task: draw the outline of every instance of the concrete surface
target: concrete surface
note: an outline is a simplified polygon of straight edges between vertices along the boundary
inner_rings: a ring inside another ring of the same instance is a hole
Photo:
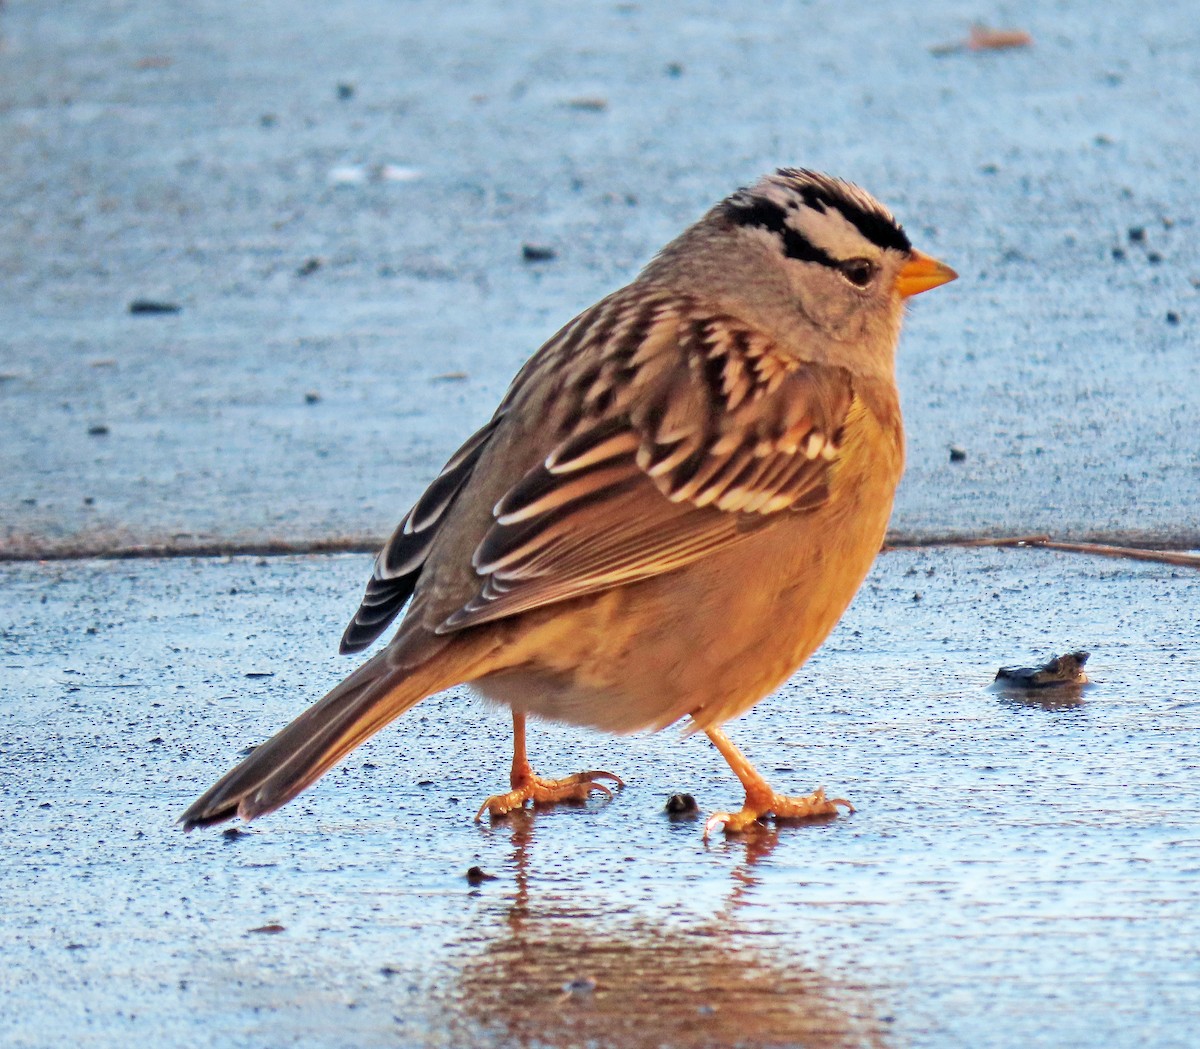
[[[853,817],[704,845],[698,822],[672,823],[661,811],[669,793],[689,790],[706,810],[736,802],[737,785],[707,741],[665,734],[621,740],[542,725],[530,736],[533,759],[548,774],[598,764],[629,779],[612,804],[547,811],[481,829],[470,821],[479,799],[503,785],[508,763],[507,717],[460,694],[440,696],[417,707],[290,806],[231,838],[214,828],[184,836],[171,823],[198,790],[353,665],[331,654],[369,561],[363,557],[11,564],[0,568],[4,695],[0,708],[0,885],[0,1043],[10,1046],[471,1046],[666,1046],[1191,1047],[1200,1021],[1200,702],[1196,572],[1034,551],[936,550],[886,553],[836,634],[792,683],[730,729],[777,786],[804,791],[820,782],[857,803]],[[1079,646],[1091,649],[1092,689],[1058,701],[1010,699],[987,689],[997,665],[1033,662]],[[496,877],[473,888],[464,875],[474,864]]]
[[[908,550],[886,553],[834,638],[787,687],[730,730],[780,787],[844,792],[860,810],[835,822],[703,845],[698,823],[667,820],[664,798],[688,790],[709,810],[737,803],[735,782],[707,743],[666,734],[626,741],[539,726],[531,750],[545,773],[611,766],[630,782],[611,804],[540,813],[479,829],[470,816],[507,777],[508,718],[460,694],[429,699],[287,809],[242,832],[179,834],[172,821],[201,788],[349,669],[332,654],[368,571],[370,556],[25,562],[79,552],[370,546],[389,531],[447,454],[492,408],[518,364],[559,324],[618,284],[715,199],[781,162],[821,167],[860,181],[894,207],[919,245],[958,267],[963,280],[915,303],[900,356],[911,447],[893,538],[1032,532],[1200,547],[1199,239],[1193,174],[1200,165],[1200,22],[1168,3],[843,5],[383,3],[9,3],[0,4],[0,554],[0,685],[0,1044],[18,1046],[597,1046],[1192,1047],[1200,1020],[1200,696],[1194,571],[1023,550]],[[996,667],[1088,647],[1095,688],[1068,699],[1026,701],[987,690]],[[1016,52],[932,54],[979,18],[1031,31],[1036,46]],[[130,315],[135,298],[177,303],[177,314]],[[527,264],[522,244],[548,244],[556,258]],[[474,864],[497,877],[469,886]]]
[[[1175,4],[1127,0],[1105,4],[1010,2],[993,10],[954,2],[869,4],[606,3],[575,5],[411,2],[134,4],[126,0],[48,5],[17,1],[0,9],[0,432],[0,553],[11,556],[152,546],[373,541],[385,535],[457,442],[488,414],[521,361],[566,319],[620,283],[713,201],[781,162],[821,167],[860,181],[893,206],[919,245],[955,264],[963,280],[916,303],[901,355],[912,455],[893,526],[898,537],[1033,531],[1198,545],[1200,252],[1193,173],[1200,167],[1200,22]],[[934,54],[930,48],[964,37],[974,18],[1030,30],[1036,46],[1018,52]],[[126,306],[139,297],[179,303],[178,315],[130,316]],[[554,247],[553,262],[523,263],[523,242]],[[961,466],[947,461],[951,443],[968,451]]]

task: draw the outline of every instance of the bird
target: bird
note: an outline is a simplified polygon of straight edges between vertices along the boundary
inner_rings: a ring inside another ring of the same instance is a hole
[[[606,296],[562,327],[521,367],[491,418],[454,453],[379,551],[361,603],[341,638],[341,653],[365,651],[399,618],[387,645],[207,790],[179,818],[185,829],[273,812],[311,785],[348,753],[424,698],[459,684],[510,709],[514,729],[510,790],[487,798],[476,816],[497,819],[526,806],[611,796],[623,783],[615,773],[592,769],[553,779],[535,774],[525,746],[530,716],[619,735],[660,730],[682,721],[686,734],[705,732],[740,781],[746,797],[740,810],[713,812],[703,832],[743,833],[755,823],[832,817],[851,804],[818,788],[805,796],[777,793],[721,728],[775,690],[819,647],[849,605],[882,545],[904,459],[904,435],[895,371],[896,350],[908,298],[957,278],[954,269],[915,248],[890,210],[849,180],[785,166],[726,197],[659,251],[630,284]]]

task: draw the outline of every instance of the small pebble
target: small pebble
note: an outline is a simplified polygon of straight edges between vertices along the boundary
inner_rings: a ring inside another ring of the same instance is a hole
[[[1148,262],[1155,265],[1162,262],[1162,255],[1157,252],[1148,252],[1146,257]]]
[[[1128,231],[1128,237],[1131,243],[1140,243],[1145,241],[1146,237],[1146,232],[1144,227],[1130,227]]]
[[[367,172],[364,167],[353,165],[340,165],[329,170],[328,180],[331,185],[338,186],[351,186],[363,184],[367,181]]]
[[[1089,651],[1079,650],[1056,657],[1038,667],[1001,667],[997,672],[994,683],[998,687],[1008,689],[1038,689],[1085,685],[1090,682],[1083,668],[1089,657]]]
[[[411,182],[422,178],[422,170],[402,165],[384,163],[378,169],[378,177],[381,181],[390,182]]]
[[[965,449],[957,446],[951,446],[949,450],[949,460],[954,463],[966,461],[967,453]]]
[[[525,243],[522,247],[522,255],[524,260],[528,262],[534,262],[547,261],[555,259],[557,254],[554,248],[544,245]]]
[[[182,308],[179,304],[164,301],[141,299],[135,299],[128,304],[128,312],[135,315],[164,314],[170,314],[179,313]]]
[[[320,394],[316,391],[307,391],[304,396],[305,403],[310,405],[318,403],[321,399]]]
[[[110,431],[108,426],[103,424],[96,424],[89,427],[87,433],[92,436],[103,436],[108,435]]]
[[[1171,325],[1178,325],[1180,321],[1179,314],[1174,311],[1168,311],[1166,314],[1166,322]]]
[[[698,811],[698,805],[694,796],[686,793],[676,793],[669,797],[665,806],[665,811],[672,816],[695,815]]]

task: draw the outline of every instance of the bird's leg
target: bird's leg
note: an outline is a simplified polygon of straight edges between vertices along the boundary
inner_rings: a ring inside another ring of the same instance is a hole
[[[724,824],[726,833],[739,833],[755,822],[770,814],[777,820],[798,820],[836,816],[840,805],[853,813],[854,807],[844,799],[827,799],[822,787],[808,795],[797,797],[777,794],[740,751],[720,729],[710,728],[704,731],[742,783],[746,793],[744,807],[737,813],[716,812],[706,821],[704,832],[705,839],[717,826]]]
[[[613,790],[597,780],[609,778],[618,788],[625,785],[617,775],[601,770],[591,770],[577,773],[558,779],[546,779],[535,774],[527,758],[525,731],[526,715],[515,710],[512,714],[514,735],[514,750],[510,782],[512,790],[505,794],[492,796],[485,800],[475,818],[478,823],[486,810],[495,819],[523,806],[530,800],[536,805],[546,805],[564,801],[585,802],[594,790],[611,799]]]

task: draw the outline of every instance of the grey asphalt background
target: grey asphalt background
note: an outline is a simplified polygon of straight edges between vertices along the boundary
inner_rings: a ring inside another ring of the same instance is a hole
[[[785,689],[729,728],[781,789],[844,792],[860,807],[852,818],[703,846],[697,823],[666,820],[665,796],[690,790],[706,811],[737,803],[735,782],[707,743],[666,734],[623,740],[539,725],[530,746],[546,774],[610,766],[630,782],[614,801],[477,828],[469,817],[508,774],[508,718],[457,692],[426,701],[287,809],[239,834],[177,832],[172,820],[202,787],[348,671],[333,649],[369,570],[370,555],[44,561],[71,553],[370,546],[387,533],[457,442],[487,416],[520,362],[566,319],[620,283],[714,200],[777,164],[809,164],[858,180],[894,207],[918,245],[956,266],[963,279],[915,301],[900,354],[911,454],[893,525],[893,539],[1021,533],[1199,547],[1196,172],[1200,167],[1200,18],[1172,4],[557,4],[7,2],[0,9],[0,556],[0,746],[0,1045],[667,1046],[1191,1046],[1200,1023],[1200,682],[1194,571],[1033,551],[905,550],[886,553],[834,638]],[[1078,697],[1034,703],[989,692],[995,667],[1088,647],[1095,686]],[[1029,50],[935,55],[978,19],[1034,34]],[[139,297],[178,303],[175,315],[130,315]],[[524,262],[524,243],[553,247],[552,261]],[[477,863],[497,877],[472,888],[463,875]]]
[[[655,250],[718,198],[780,163],[807,164],[858,180],[894,207],[918,244],[958,267],[962,281],[916,302],[900,356],[912,451],[893,526],[897,537],[1033,531],[1197,545],[1200,281],[1194,172],[1200,167],[1200,21],[1175,4],[898,4],[534,3],[199,3],[8,4],[0,15],[0,216],[0,482],[5,512],[0,539],[7,554],[382,538],[465,434],[486,418],[522,359],[576,312],[633,275]],[[963,37],[974,18],[1029,29],[1037,44],[1022,51],[936,55],[929,49]],[[139,297],[181,304],[179,315],[129,316],[126,306]],[[554,247],[554,261],[524,263],[524,242]],[[951,443],[968,451],[964,464],[949,463]]]

